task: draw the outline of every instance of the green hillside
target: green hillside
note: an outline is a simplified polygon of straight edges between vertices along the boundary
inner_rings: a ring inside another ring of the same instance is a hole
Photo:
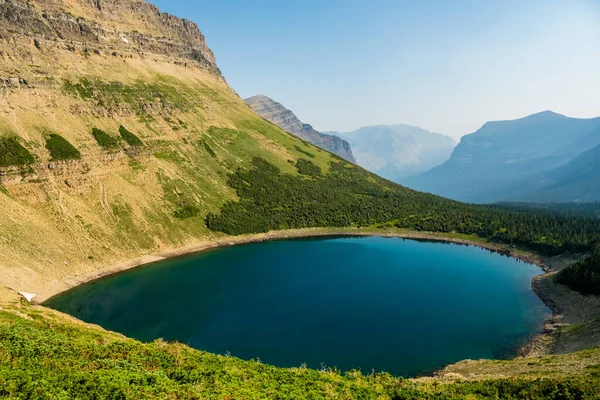
[[[420,231],[472,234],[506,243],[519,244],[552,254],[567,251],[588,251],[594,243],[600,242],[600,221],[591,217],[569,217],[523,211],[464,204],[433,195],[420,193],[385,180],[340,159],[331,161],[328,172],[324,173],[309,160],[300,158],[296,164],[297,174],[284,173],[274,165],[255,157],[251,168],[239,170],[229,176],[229,185],[236,190],[239,199],[226,203],[218,214],[210,213],[206,220],[209,228],[231,234],[253,233],[284,229],[314,227],[389,226]]]
[[[600,246],[597,246],[591,253],[590,255],[586,257],[562,271],[557,275],[556,280],[558,283],[566,285],[577,291],[585,294],[600,295]]]

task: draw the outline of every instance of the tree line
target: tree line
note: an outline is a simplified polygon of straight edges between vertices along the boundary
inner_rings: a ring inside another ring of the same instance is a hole
[[[205,219],[209,229],[234,235],[263,232],[271,230],[314,227],[361,227],[385,224],[419,231],[452,232],[477,235],[506,243],[525,245],[550,254],[566,251],[587,251],[600,241],[600,220],[592,217],[556,215],[545,212],[535,212],[461,203],[433,195],[417,192],[386,180],[344,161],[338,160],[330,163],[330,170],[323,174],[311,161],[303,159],[297,163],[298,175],[281,173],[279,168],[260,158],[255,158],[249,169],[240,169],[229,176],[229,185],[236,190],[239,200],[226,203],[218,213],[209,213]]]

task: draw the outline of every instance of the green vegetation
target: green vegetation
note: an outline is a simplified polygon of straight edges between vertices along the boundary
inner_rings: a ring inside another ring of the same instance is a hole
[[[146,169],[139,161],[134,158],[130,158],[128,162],[129,167],[134,171],[145,171]]]
[[[311,162],[305,159],[299,158],[296,164],[296,168],[297,168],[299,173],[303,175],[312,176],[316,176],[321,175],[321,168],[317,166]]]
[[[233,139],[240,134],[237,130],[229,128],[210,126],[208,130],[208,135],[215,139],[223,140],[232,139]]]
[[[34,162],[34,156],[23,146],[19,142],[15,137],[4,137],[0,139],[0,167],[19,166],[24,166]]]
[[[121,125],[119,128],[119,132],[122,138],[132,147],[139,147],[143,146],[143,142],[135,135],[128,130],[123,126]]]
[[[187,161],[180,153],[175,150],[169,149],[163,149],[163,150],[153,153],[154,157],[158,158],[159,159],[167,161],[177,165],[181,165]]]
[[[265,232],[270,230],[313,227],[340,227],[355,226],[362,227],[378,225],[434,232],[454,232],[462,234],[473,234],[504,243],[527,246],[548,253],[588,250],[595,243],[600,242],[600,220],[593,218],[573,218],[506,211],[501,209],[460,203],[432,195],[416,192],[385,180],[343,161],[332,162],[328,173],[308,179],[280,172],[279,168],[259,158],[254,158],[251,169],[241,169],[230,175],[229,183],[237,192],[240,201],[225,203],[219,214],[211,213],[206,216],[207,227],[230,234]],[[303,161],[298,163],[305,169],[309,162]]]
[[[233,357],[221,356],[195,350],[181,344],[169,344],[160,340],[150,343],[143,343],[72,321],[42,308],[25,305],[3,306],[0,315],[0,397],[54,399],[92,398],[101,399],[149,398],[154,399],[176,398],[213,399],[407,399],[457,399],[595,399],[600,390],[600,380],[596,378],[597,368],[588,368],[585,372],[560,377],[536,379],[526,377],[450,383],[422,383],[393,377],[386,373],[365,375],[355,371],[343,374],[331,369],[319,371],[303,368],[278,368],[255,361],[244,361]]]
[[[117,139],[109,135],[104,131],[97,128],[93,128],[91,133],[100,146],[108,150],[112,150],[118,148],[119,144]]]
[[[315,158],[315,155],[303,149],[298,146],[295,146],[295,149],[299,152],[305,155],[306,155],[311,158]]]
[[[593,217],[600,218],[600,202],[590,203],[576,203],[572,202],[566,203],[514,203],[506,202],[504,203],[497,203],[491,206],[497,207],[511,211],[534,213],[542,213],[557,216],[584,217]]]
[[[207,152],[211,157],[216,158],[216,155],[214,151],[205,140],[201,140],[201,142]]]
[[[557,282],[568,286],[572,289],[580,292],[586,294],[600,295],[600,246],[597,246],[588,257],[583,258],[583,259],[558,273],[556,277]]]
[[[81,155],[79,151],[65,139],[61,136],[52,132],[48,137],[46,141],[46,148],[50,153],[51,157],[51,161],[70,160],[80,159]]]
[[[178,208],[173,213],[174,217],[180,219],[184,219],[192,217],[198,215],[200,211],[196,206],[186,201],[181,201]]]
[[[96,78],[81,78],[76,81],[67,80],[63,82],[63,89],[64,93],[80,98],[97,106],[110,108],[125,104],[131,106],[139,116],[149,115],[146,109],[148,104],[168,104],[170,108],[175,108],[183,111],[189,109],[192,105],[193,92],[187,91],[185,86],[181,85],[179,81],[158,75],[154,80],[140,81],[131,84],[127,84],[117,81],[106,81]]]

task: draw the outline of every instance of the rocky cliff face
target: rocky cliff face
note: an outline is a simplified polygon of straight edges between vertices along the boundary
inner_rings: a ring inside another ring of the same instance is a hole
[[[198,27],[192,22],[162,12],[154,6],[142,0],[75,0],[71,1],[53,0],[0,0],[0,40],[13,43],[27,36],[39,51],[43,48],[58,48],[100,54],[125,57],[134,54],[140,55],[149,54],[178,58],[198,63],[218,74],[215,58]]]
[[[259,115],[288,132],[293,134],[319,147],[337,155],[351,162],[356,163],[349,143],[334,135],[328,135],[317,131],[310,125],[301,122],[292,111],[286,108],[281,104],[263,95],[256,95],[245,100],[248,105]]]

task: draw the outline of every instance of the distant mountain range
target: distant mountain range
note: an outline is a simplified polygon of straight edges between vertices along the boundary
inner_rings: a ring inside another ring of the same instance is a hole
[[[513,202],[600,202],[600,118],[584,119],[572,118],[549,111],[538,113],[516,120],[488,122],[476,132],[463,137],[458,145],[450,137],[405,124],[364,127],[351,132],[319,132],[299,120],[291,110],[262,94],[245,100],[256,113],[294,135],[357,164],[385,178],[402,184],[417,190],[436,194],[456,200],[475,203]]]
[[[409,179],[405,182],[411,188],[440,195],[461,201],[483,203],[512,200],[541,202],[592,201],[600,200],[600,118],[577,119],[547,111],[516,120],[489,122],[474,133],[463,137],[448,161],[424,173]]]
[[[292,111],[269,97],[262,95],[258,95],[245,99],[246,103],[259,115],[283,129],[315,145],[340,156],[390,180],[401,183],[407,177],[421,173],[443,162],[449,158],[456,143],[453,139],[447,136],[429,132],[420,128],[402,124],[398,125],[364,127],[352,132],[318,132],[311,125],[301,122]]]
[[[326,150],[356,164],[356,161],[352,152],[350,144],[337,136],[324,134],[315,130],[311,125],[301,122],[293,112],[274,100],[264,95],[257,95],[244,100],[257,114],[288,132],[305,140],[314,145]]]
[[[423,172],[447,160],[450,156],[457,143],[452,138],[441,134],[433,133],[420,128],[403,124],[364,127],[352,132],[328,132],[326,133],[337,135],[350,142],[355,157],[359,165],[385,178],[402,184],[406,178]]]
[[[572,201],[583,202],[595,202],[600,201],[600,144],[584,152],[566,164],[537,176],[537,181],[530,179],[530,189],[527,191],[516,196],[510,200],[535,201],[568,202]],[[600,137],[600,131],[597,136]]]

